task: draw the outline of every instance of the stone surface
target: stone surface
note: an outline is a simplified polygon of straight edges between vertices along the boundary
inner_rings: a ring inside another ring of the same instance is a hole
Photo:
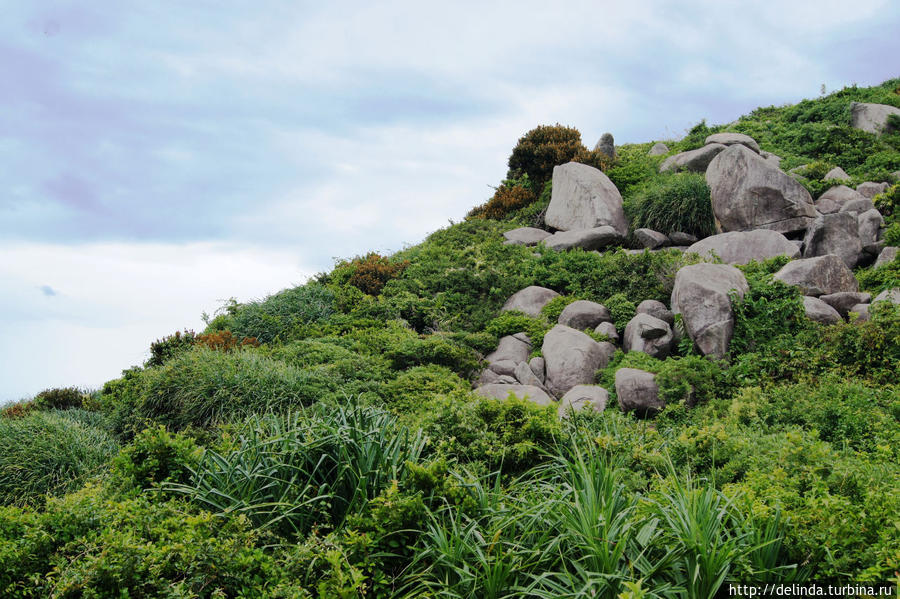
[[[880,252],[872,268],[877,268],[891,263],[898,257],[898,247],[892,246],[886,246]]]
[[[649,156],[663,155],[669,152],[669,148],[665,144],[661,142],[656,142],[651,148],[648,152]]]
[[[833,167],[823,178],[823,180],[834,180],[849,181],[851,178],[842,168],[838,167]]]
[[[860,242],[863,247],[871,245],[877,242],[880,236],[880,232],[884,224],[884,220],[881,214],[877,209],[873,209],[863,212],[858,215],[858,234]]]
[[[511,361],[514,365],[519,362],[527,361],[532,349],[531,343],[526,343],[515,337],[510,335],[502,337],[499,341],[497,349],[485,357],[486,361],[491,364],[503,361]]]
[[[602,387],[594,385],[577,385],[572,388],[561,398],[558,409],[558,416],[561,418],[567,418],[574,412],[579,412],[585,410],[591,410],[598,413],[602,412],[605,408],[608,402],[608,391]]]
[[[804,230],[816,214],[810,193],[798,182],[781,171],[766,164],[764,160],[743,145],[733,145],[714,158],[706,172],[706,179],[711,191],[712,208],[719,228],[722,232],[743,231],[761,228],[771,229],[784,234]]]
[[[849,201],[857,199],[863,199],[864,197],[861,193],[851,188],[844,185],[836,185],[825,191],[818,199],[833,199],[841,205]]]
[[[526,399],[542,406],[553,405],[554,401],[549,395],[540,388],[533,386],[514,384],[502,384],[495,383],[481,386],[474,392],[486,398],[503,400],[507,399],[511,393],[521,399]]]
[[[500,382],[500,375],[499,375],[488,368],[483,371],[482,372],[476,383],[476,386],[482,386],[486,385]]]
[[[795,260],[782,267],[773,277],[786,284],[798,286],[805,295],[818,296],[845,291],[854,292],[858,290],[858,283],[852,272],[840,257],[832,255]]]
[[[770,166],[774,168],[780,168],[780,164],[782,160],[781,157],[766,151],[761,151],[760,155],[766,162]]]
[[[666,307],[663,303],[657,300],[648,299],[640,302],[636,308],[636,314],[648,314],[667,323],[670,327],[674,325],[674,313]]]
[[[502,307],[501,311],[519,310],[529,316],[536,317],[540,316],[541,309],[554,298],[560,295],[552,290],[538,286],[529,286],[516,293],[508,299]]]
[[[665,403],[659,396],[659,389],[653,374],[642,370],[630,368],[620,368],[615,375],[615,386],[618,404],[623,412],[634,411],[640,415],[647,416],[655,415],[665,407]]]
[[[489,363],[488,369],[499,375],[515,376],[515,370],[518,363],[512,360],[497,360]]]
[[[717,155],[725,150],[727,146],[720,144],[709,144],[697,149],[684,152],[671,156],[665,159],[660,166],[659,172],[673,172],[677,171],[704,172],[710,163]]]
[[[542,384],[545,383],[545,363],[543,357],[533,357],[528,363],[534,375],[540,380]]]
[[[851,308],[848,314],[848,320],[851,322],[867,322],[870,318],[870,314],[869,312],[870,304],[857,304]]]
[[[864,292],[839,292],[820,296],[819,299],[835,309],[842,318],[846,318],[849,311],[853,306],[862,303],[869,303],[871,299],[871,294]]]
[[[609,338],[612,343],[618,343],[620,338],[615,326],[612,322],[600,322],[593,331],[597,334],[605,335]]]
[[[832,214],[825,214],[816,218],[807,230],[803,243],[804,248],[803,257],[810,258],[832,254],[840,257],[849,268],[853,268],[857,263],[862,247],[859,236],[859,227],[857,219],[850,213],[841,212]]]
[[[558,319],[558,324],[564,325],[579,330],[592,329],[602,322],[610,322],[612,319],[610,312],[605,306],[596,302],[585,300],[577,300],[564,308]]]
[[[667,357],[671,349],[673,338],[673,333],[668,323],[646,313],[638,313],[630,320],[625,329],[623,336],[623,347],[626,353],[632,351],[642,352],[656,358],[663,359]]]
[[[865,197],[871,199],[875,196],[886,191],[889,186],[889,184],[885,182],[880,183],[870,182],[864,182],[857,186],[856,191]]]
[[[634,231],[634,235],[638,242],[644,247],[650,249],[654,249],[666,246],[670,244],[669,238],[665,235],[659,232],[646,228],[639,228]]]
[[[594,148],[595,150],[600,152],[611,158],[615,158],[616,155],[614,138],[612,134],[608,132],[602,134]]]
[[[694,235],[688,233],[682,232],[674,232],[669,235],[669,238],[674,245],[679,246],[689,246],[694,243],[698,242],[698,238]]]
[[[703,354],[718,359],[725,357],[734,329],[734,314],[731,303],[730,293],[735,292],[741,299],[749,289],[747,282],[741,271],[731,265],[711,264],[697,264],[683,267],[677,272],[671,302],[673,313],[681,314],[687,334]]]
[[[850,200],[842,204],[842,205],[838,212],[849,212],[862,213],[875,208],[871,199],[861,197],[859,198]]]
[[[900,116],[900,109],[892,106],[881,104],[852,102],[851,109],[852,126],[858,129],[872,133],[877,135],[883,132],[887,124],[888,116],[892,114]]]
[[[806,315],[809,319],[822,324],[834,324],[842,320],[841,315],[830,305],[818,298],[807,296],[803,296],[803,302]]]
[[[894,304],[900,304],[900,288],[893,288],[891,289],[885,290],[878,294],[872,301],[872,303],[875,303],[883,301],[889,301]]]
[[[729,132],[723,132],[710,135],[705,139],[705,144],[711,144],[716,143],[728,146],[740,144],[759,154],[760,150],[758,143],[751,137],[745,134]]]
[[[546,238],[543,242],[548,248],[557,251],[562,251],[575,248],[582,248],[586,250],[593,250],[608,246],[622,241],[623,237],[619,235],[613,227],[606,225],[589,229],[565,231],[559,231]]]
[[[708,237],[690,246],[687,251],[696,253],[705,258],[715,255],[727,264],[746,264],[753,260],[760,261],[777,256],[786,255],[791,258],[799,257],[799,251],[797,246],[781,234],[772,230],[759,229],[750,231],[733,231]]]
[[[564,231],[591,229],[607,225],[612,227],[622,237],[627,236],[628,228],[623,209],[622,198],[618,190],[606,175],[598,169],[579,163],[572,162],[553,167],[551,200],[544,219],[548,226]]]
[[[823,214],[830,214],[839,212],[842,205],[842,203],[832,198],[820,198],[815,201],[814,205],[818,213]]]
[[[550,236],[549,232],[533,227],[522,227],[508,231],[503,234],[506,239],[506,244],[513,245],[517,245],[532,246],[536,245],[546,238]]]
[[[577,384],[590,384],[594,382],[594,377],[597,370],[606,366],[616,349],[612,344],[605,342],[597,342],[583,332],[564,325],[557,325],[544,336],[542,352],[545,362],[545,384],[553,395],[560,397]]]
[[[515,378],[520,384],[532,386],[539,388],[547,392],[545,385],[534,373],[527,362],[520,362],[516,367],[514,373]]]

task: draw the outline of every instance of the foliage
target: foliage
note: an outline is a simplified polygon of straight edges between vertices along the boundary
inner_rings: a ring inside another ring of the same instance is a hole
[[[203,347],[218,351],[229,352],[242,347],[260,347],[260,342],[254,337],[245,337],[239,340],[231,331],[227,330],[207,333],[197,335],[194,339],[194,344]]]
[[[537,198],[529,185],[524,185],[517,182],[506,181],[497,188],[493,196],[483,205],[474,208],[468,213],[467,218],[480,218],[500,220],[510,213],[533,203]],[[522,176],[527,181],[527,174]]]
[[[45,390],[37,394],[34,398],[34,404],[37,409],[46,410],[65,410],[75,408],[81,408],[84,402],[85,392],[75,387],[70,387],[66,388],[57,388]]]
[[[185,329],[183,332],[177,331],[173,334],[157,340],[150,345],[151,357],[143,364],[147,367],[158,366],[162,365],[174,355],[191,348],[195,339],[195,334],[193,330]]]
[[[710,191],[703,174],[679,173],[660,178],[642,189],[633,196],[625,206],[633,228],[649,228],[667,234],[680,231],[702,238],[715,233],[715,226],[710,197]]]
[[[722,371],[716,363],[700,356],[687,356],[682,358],[675,358],[664,361],[655,379],[660,389],[660,397],[665,401],[667,406],[673,403],[681,401],[692,407],[699,402],[713,398],[719,393],[722,387]]]
[[[514,179],[526,174],[536,189],[542,189],[545,183],[551,179],[553,167],[577,160],[602,168],[603,155],[596,152],[589,152],[582,143],[581,134],[577,129],[557,124],[553,126],[539,126],[529,131],[521,138],[513,149],[508,161],[509,171],[506,179]]]
[[[352,273],[349,278],[348,283],[366,294],[373,296],[379,295],[387,282],[399,276],[408,265],[408,261],[395,262],[374,252],[370,252],[366,256],[357,258],[345,264],[339,264],[336,268],[346,267],[352,269]]]
[[[603,304],[610,312],[617,331],[623,331],[629,322],[635,315],[637,307],[636,303],[628,298],[624,293],[617,293],[604,300]]]
[[[138,433],[133,441],[122,449],[113,461],[113,472],[121,480],[140,489],[148,489],[163,483],[186,483],[189,479],[191,470],[195,468],[202,452],[191,437],[183,433],[170,433],[160,425],[149,427]]]

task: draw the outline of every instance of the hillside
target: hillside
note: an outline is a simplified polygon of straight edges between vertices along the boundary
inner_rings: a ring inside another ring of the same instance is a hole
[[[339,262],[307,283],[256,301],[224,305],[202,332],[180,331],[153,343],[149,360],[95,391],[51,389],[0,413],[0,597],[716,597],[732,582],[886,581],[900,578],[900,260],[900,116],[884,114],[876,132],[866,131],[858,102],[900,108],[900,78],[873,88],[849,88],[792,106],[760,108],[727,125],[697,124],[682,140],[612,146],[609,138],[589,150],[574,127],[544,125],[525,134],[511,153],[507,179],[464,219],[391,256],[368,254]]]

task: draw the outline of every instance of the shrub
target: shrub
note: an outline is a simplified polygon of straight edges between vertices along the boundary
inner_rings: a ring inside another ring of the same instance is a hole
[[[767,345],[783,335],[795,336],[803,329],[811,326],[805,314],[801,294],[797,287],[774,280],[768,275],[745,269],[749,288],[743,299],[731,298],[735,317],[735,327],[729,350],[732,355],[753,351],[760,351]]]
[[[701,238],[715,234],[715,223],[712,211],[709,188],[703,174],[681,173],[660,178],[639,191],[629,201],[626,206],[633,228],[649,228],[667,234],[678,231],[689,233]]]
[[[195,339],[195,335],[194,331],[185,329],[183,332],[177,331],[173,334],[157,340],[150,345],[151,357],[143,364],[147,367],[160,366],[176,354],[191,348]]]
[[[83,403],[85,394],[83,390],[73,387],[67,388],[57,388],[45,390],[36,395],[33,401],[36,408],[43,410],[64,410],[74,408],[81,408]]]
[[[430,405],[436,398],[467,392],[470,388],[469,382],[461,378],[447,367],[430,364],[422,366],[413,367],[400,374],[396,379],[387,384],[385,391],[385,400],[391,410],[399,414],[419,413]]]
[[[113,461],[113,471],[115,475],[140,489],[147,489],[162,483],[184,483],[188,482],[192,468],[196,467],[202,453],[192,438],[182,433],[170,433],[157,424],[140,432],[130,444],[124,447]]]
[[[408,338],[399,342],[396,347],[387,350],[385,355],[391,362],[393,368],[401,370],[414,366],[419,366],[427,364],[434,364],[448,367],[466,378],[470,375],[479,367],[479,361],[474,351],[453,341],[443,334],[433,334],[422,337]]]
[[[355,287],[364,293],[373,296],[379,295],[387,282],[401,274],[410,263],[407,261],[393,262],[389,259],[373,252],[361,258],[357,258],[350,262],[349,266],[353,267],[353,273],[349,279],[349,284]]]
[[[543,189],[544,183],[552,179],[552,171],[555,166],[574,161],[582,162],[601,169],[610,164],[610,159],[601,152],[588,150],[582,143],[581,134],[577,129],[556,124],[555,126],[539,126],[526,133],[518,142],[511,153],[508,164],[509,168],[507,179],[515,179],[526,174],[533,185],[533,189]]]
[[[471,210],[468,214],[467,218],[479,218],[500,220],[512,212],[520,209],[534,202],[537,198],[530,189],[522,185],[505,182],[497,188],[495,193],[488,202]]]
[[[214,350],[225,352],[229,352],[241,347],[260,347],[260,342],[254,337],[244,337],[239,340],[229,329],[217,332],[213,332],[197,335],[194,340],[194,344]]]
[[[618,331],[623,331],[636,312],[637,305],[632,301],[623,293],[617,293],[605,299],[602,303],[610,312],[614,323]]]
[[[689,406],[693,406],[699,402],[708,400],[715,396],[718,391],[722,391],[722,371],[717,364],[705,358],[698,356],[689,356],[682,358],[676,358],[665,360],[662,364],[656,377],[656,381],[660,390],[660,397],[665,400],[667,405],[682,401]]]

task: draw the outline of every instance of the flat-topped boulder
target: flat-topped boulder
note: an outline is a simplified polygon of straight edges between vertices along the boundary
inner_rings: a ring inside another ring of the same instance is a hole
[[[668,323],[647,313],[638,313],[630,320],[625,329],[623,337],[623,347],[626,352],[636,351],[645,353],[655,358],[664,359],[669,355],[673,340],[673,331]]]
[[[772,167],[751,150],[742,145],[732,145],[715,157],[706,171],[706,179],[710,189],[713,212],[720,232],[743,231],[764,228],[786,234],[804,230],[817,214],[810,194],[800,183],[780,170]]]
[[[671,232],[668,236],[672,243],[677,246],[689,246],[694,243],[695,243],[699,240],[695,235],[684,232]]]
[[[900,108],[882,104],[853,102],[851,105],[851,121],[853,127],[871,133],[878,135],[884,132],[888,124],[888,119],[890,115],[895,115],[900,116]]]
[[[795,260],[790,262],[783,267],[774,275],[774,279],[800,288],[803,294],[816,297],[839,292],[858,292],[858,283],[852,272],[841,258],[835,255],[827,255],[818,257]]]
[[[656,142],[651,148],[648,152],[648,156],[652,156],[663,155],[669,152],[669,149],[667,145],[661,142]]]
[[[870,182],[864,182],[857,186],[856,191],[866,198],[872,199],[877,195],[884,192],[889,188],[889,184],[885,182],[880,183]]]
[[[728,146],[739,144],[748,148],[758,154],[760,153],[760,148],[757,142],[751,137],[745,134],[730,132],[723,132],[709,135],[705,140],[705,144],[722,144]]]
[[[830,305],[818,298],[804,295],[803,300],[806,317],[815,322],[828,325],[842,321],[841,315]]]
[[[611,343],[595,341],[585,333],[564,325],[556,325],[545,335],[542,347],[542,353],[545,363],[545,384],[553,395],[559,398],[575,385],[593,383],[596,371],[606,366],[616,349]]]
[[[634,238],[645,248],[650,249],[654,249],[670,245],[670,240],[665,234],[646,228],[639,228],[634,231]]]
[[[604,306],[596,302],[585,300],[577,300],[564,308],[558,319],[558,324],[564,325],[579,330],[592,329],[603,322],[611,322],[612,318],[608,309]]]
[[[475,389],[475,393],[484,397],[491,399],[505,400],[509,398],[510,394],[520,399],[528,400],[538,405],[545,406],[554,405],[554,400],[547,393],[538,387],[526,385],[493,383],[491,384],[483,385]]]
[[[608,402],[608,392],[605,388],[595,385],[576,385],[567,392],[560,400],[558,408],[558,416],[561,418],[568,418],[572,413],[587,410],[599,413],[605,409]]]
[[[718,359],[725,358],[734,330],[734,313],[731,301],[732,292],[742,299],[749,290],[749,286],[742,272],[733,266],[721,264],[697,264],[683,267],[677,271],[671,301],[672,311],[676,314],[681,314],[687,334],[703,354]]]
[[[849,268],[856,266],[862,247],[860,240],[858,219],[852,214],[845,212],[820,215],[811,224],[807,230],[803,243],[804,247],[803,258],[809,258],[832,254],[840,257]]]
[[[842,318],[846,318],[851,308],[857,304],[868,303],[871,301],[871,295],[866,292],[838,292],[836,293],[823,295],[818,298],[836,310]]]
[[[818,199],[832,199],[842,205],[848,201],[865,198],[860,192],[845,185],[837,185],[831,187],[822,194]]]
[[[617,188],[603,172],[593,167],[574,162],[557,166],[553,168],[551,200],[545,216],[546,225],[562,231],[592,229],[606,225],[611,226],[622,238],[627,235],[628,227],[623,208],[622,198]]]
[[[556,251],[562,251],[577,248],[588,250],[595,250],[621,242],[623,238],[613,227],[605,225],[599,227],[567,231],[559,231],[542,240],[545,246]]]
[[[551,235],[548,231],[532,227],[521,227],[504,232],[505,244],[512,245],[517,245],[532,246],[536,245]]]
[[[520,311],[529,316],[536,317],[540,316],[542,308],[553,299],[559,296],[558,292],[539,286],[529,286],[513,294],[504,304],[500,311]]]
[[[615,372],[615,386],[618,404],[623,412],[633,411],[642,416],[652,416],[661,411],[665,406],[665,402],[659,397],[659,388],[655,381],[655,375],[649,372],[638,369],[628,368],[621,368]]]
[[[712,143],[697,149],[684,152],[668,157],[660,166],[659,172],[675,172],[679,171],[700,172],[704,172],[712,160],[721,152],[725,150],[727,146],[722,144]]]
[[[765,229],[758,229],[750,231],[734,231],[711,236],[695,243],[688,248],[687,252],[693,252],[705,258],[717,257],[727,264],[746,264],[753,260],[760,261],[778,256],[785,255],[792,259],[798,257],[800,253],[798,246],[776,231]]]
[[[824,181],[833,180],[850,181],[851,179],[849,175],[840,167],[833,167],[823,178]]]
[[[864,197],[859,197],[859,198],[848,201],[842,204],[842,205],[838,212],[850,212],[859,214],[875,208],[872,200]]]

